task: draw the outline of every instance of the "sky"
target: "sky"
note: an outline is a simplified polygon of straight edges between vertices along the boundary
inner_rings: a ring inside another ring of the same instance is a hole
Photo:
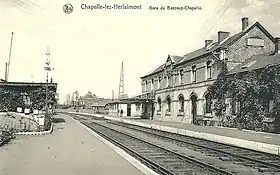
[[[60,103],[64,102],[66,94],[78,91],[80,95],[84,95],[89,91],[101,97],[112,98],[112,89],[117,97],[122,60],[124,64],[124,92],[130,96],[141,93],[141,81],[140,77],[145,75],[166,61],[168,54],[181,56],[203,46],[206,39],[217,40],[217,31],[228,31],[232,35],[241,30],[241,17],[249,17],[249,26],[258,21],[274,36],[280,36],[280,15],[280,2],[276,0],[178,0],[171,1],[167,0],[111,0],[106,1],[96,0],[21,0],[0,0],[0,78],[5,79],[5,62],[8,62],[11,35],[14,31],[9,78],[8,81],[33,82],[46,82],[46,75],[44,71],[45,53],[48,45],[50,49],[50,60],[53,71],[49,74],[58,85]],[[142,10],[97,10],[81,9],[81,4],[95,5],[100,4],[117,4],[142,5]],[[150,6],[187,6],[201,6],[201,10],[190,11],[150,10]],[[67,3],[71,3],[75,10],[70,14],[64,13],[63,6]]]

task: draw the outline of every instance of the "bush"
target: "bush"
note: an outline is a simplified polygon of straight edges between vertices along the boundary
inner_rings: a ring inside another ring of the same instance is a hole
[[[62,118],[52,118],[52,122],[55,123],[62,123],[66,121]]]

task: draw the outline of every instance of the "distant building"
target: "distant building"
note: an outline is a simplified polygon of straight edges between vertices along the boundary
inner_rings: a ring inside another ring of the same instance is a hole
[[[98,100],[98,101],[92,103],[92,106],[91,104],[93,111],[94,109],[94,113],[106,113],[108,112],[107,107],[108,107],[108,103],[112,101],[111,99],[105,99],[101,98],[99,99]]]
[[[133,116],[141,116],[142,112],[141,104],[142,102],[141,100],[137,100],[128,98],[127,99],[115,100],[108,103],[108,111],[109,115]],[[121,111],[123,112],[122,115],[121,115]]]
[[[87,109],[92,109],[92,104],[98,101],[99,98],[94,94],[93,94],[90,92],[88,92],[84,97],[83,95],[80,99],[80,102],[81,106],[82,106]]]
[[[142,96],[149,96],[153,98],[153,102],[149,103],[143,103],[145,111],[148,115],[153,115],[155,119],[191,123],[196,123],[197,120],[217,121],[217,119],[212,112],[213,104],[211,97],[207,91],[208,86],[212,84],[217,78],[221,70],[219,66],[218,62],[225,62],[229,71],[234,70],[238,65],[242,64],[252,56],[257,55],[274,52],[275,48],[274,38],[258,21],[249,27],[249,18],[242,18],[242,31],[231,36],[229,32],[221,31],[217,32],[217,41],[213,43],[213,40],[205,40],[205,46],[182,56],[175,56],[169,55],[164,63],[150,73],[142,77]]]

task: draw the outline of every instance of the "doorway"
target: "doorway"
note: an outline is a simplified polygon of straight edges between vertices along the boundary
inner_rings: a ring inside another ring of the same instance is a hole
[[[127,104],[127,116],[131,116],[131,104]]]
[[[194,124],[198,123],[196,122],[197,112],[197,96],[196,95],[192,95],[190,99],[191,99],[191,111],[192,119],[192,123]]]

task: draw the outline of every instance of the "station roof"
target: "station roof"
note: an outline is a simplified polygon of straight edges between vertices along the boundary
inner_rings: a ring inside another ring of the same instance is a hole
[[[230,71],[229,70],[228,75],[244,72],[247,72],[255,70],[264,68],[268,66],[272,66],[279,65],[280,63],[280,54],[270,55],[272,54],[268,53],[266,54],[253,56],[247,60],[243,63],[239,65]]]
[[[262,30],[267,37],[274,41],[274,37],[258,22],[256,22],[245,30],[245,31],[240,32],[233,35],[224,40],[223,42],[219,44],[217,41],[210,44],[209,49],[205,49],[205,47],[195,50],[182,56],[171,56],[172,60],[176,67],[176,65],[182,64],[184,63],[211,53],[214,51],[218,50],[221,48],[226,48],[233,43],[239,39],[243,36],[247,34],[250,30],[257,26],[260,30]],[[156,74],[164,70],[165,68],[165,63],[155,69],[151,72],[140,78],[145,78],[151,75]]]
[[[20,87],[21,85],[21,87],[28,86],[39,86],[46,85],[47,83],[42,83],[26,82],[10,82],[0,81],[0,86],[16,86]],[[52,86],[56,88],[57,88],[57,83],[48,83],[48,87],[49,86]]]

